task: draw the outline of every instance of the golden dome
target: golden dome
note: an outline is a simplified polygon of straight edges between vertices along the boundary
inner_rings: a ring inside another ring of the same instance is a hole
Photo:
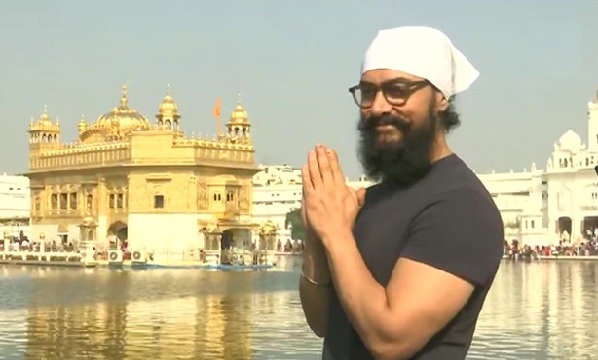
[[[244,124],[248,123],[248,115],[242,104],[240,98],[234,110],[232,111],[230,119],[230,123],[233,124]]]
[[[162,101],[159,107],[159,112],[163,113],[167,112],[171,112],[175,113],[179,111],[176,104],[173,99],[170,95],[167,95]]]
[[[270,220],[265,221],[260,227],[260,231],[263,233],[269,233],[274,232],[277,228],[275,224]]]
[[[43,126],[50,126],[52,125],[52,121],[50,117],[49,117],[47,105],[44,105],[44,109],[38,120],[38,125]]]
[[[78,124],[78,130],[81,132],[87,130],[88,126],[88,125],[83,115],[82,115],[80,120]]]
[[[32,117],[29,127],[29,131],[50,131],[54,132],[59,131],[59,123],[58,119],[54,123],[48,113],[47,105],[44,105],[44,109],[42,113],[37,121],[34,121]]]
[[[98,129],[104,129],[108,130],[128,133],[129,132],[137,130],[146,130],[150,129],[150,125],[147,119],[137,111],[128,107],[127,86],[122,86],[122,94],[119,106],[99,117],[91,128]]]
[[[178,108],[173,98],[171,97],[170,92],[170,84],[168,84],[167,91],[166,95],[162,101],[159,107],[159,113],[163,114],[167,113],[174,114],[178,113]]]

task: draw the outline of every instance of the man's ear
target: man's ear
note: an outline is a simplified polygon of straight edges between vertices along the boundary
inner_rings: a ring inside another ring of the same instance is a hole
[[[449,101],[447,97],[442,93],[439,90],[436,94],[436,98],[437,110],[439,112],[445,111],[449,106]]]

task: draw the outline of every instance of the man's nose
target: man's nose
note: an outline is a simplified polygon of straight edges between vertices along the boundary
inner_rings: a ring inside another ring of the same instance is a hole
[[[378,91],[375,97],[370,110],[373,116],[379,116],[387,114],[391,112],[392,110],[392,106],[387,100],[385,96],[382,91]]]

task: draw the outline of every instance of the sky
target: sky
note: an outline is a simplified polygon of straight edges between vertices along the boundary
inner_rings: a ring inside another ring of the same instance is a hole
[[[118,104],[122,84],[128,84],[130,104],[152,122],[168,84],[182,114],[181,127],[187,133],[215,134],[217,125],[211,111],[218,97],[222,97],[224,121],[236,105],[239,93],[251,120],[257,163],[270,165],[287,164],[298,167],[305,162],[307,151],[320,142],[338,150],[345,173],[353,179],[362,173],[356,157],[356,126],[358,111],[347,89],[359,81],[359,69],[365,50],[379,29],[405,25],[428,25],[444,31],[482,74],[469,90],[458,96],[457,106],[463,125],[450,134],[449,144],[477,172],[524,170],[534,162],[542,169],[560,135],[571,128],[587,139],[587,103],[595,98],[598,82],[598,0],[543,1],[343,0],[132,1],[102,1],[4,0],[0,2],[0,154],[0,172],[15,173],[27,171],[28,125],[31,117],[37,119],[46,104],[51,117],[60,117],[63,140],[76,141],[76,126],[82,114],[91,122]]]

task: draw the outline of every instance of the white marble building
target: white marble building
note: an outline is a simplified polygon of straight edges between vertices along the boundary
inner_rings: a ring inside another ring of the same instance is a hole
[[[575,243],[584,241],[583,237],[588,231],[598,227],[598,178],[594,169],[598,162],[598,91],[595,100],[588,103],[587,140],[585,144],[579,135],[572,130],[566,131],[554,145],[553,150],[548,159],[544,170],[538,169],[534,163],[530,169],[519,172],[477,174],[492,194],[503,216],[507,240],[518,239],[520,243],[534,246],[556,244],[563,239]]]
[[[253,181],[253,222],[258,223],[264,223],[269,220],[273,223],[280,229],[285,229],[285,219],[288,212],[301,206],[301,174],[299,169],[295,169],[286,165],[280,166],[261,166],[262,170],[255,175]]]
[[[17,238],[22,230],[24,236],[30,236],[30,194],[29,179],[24,176],[9,175],[5,174],[0,174],[0,238],[4,238],[6,235]]]

